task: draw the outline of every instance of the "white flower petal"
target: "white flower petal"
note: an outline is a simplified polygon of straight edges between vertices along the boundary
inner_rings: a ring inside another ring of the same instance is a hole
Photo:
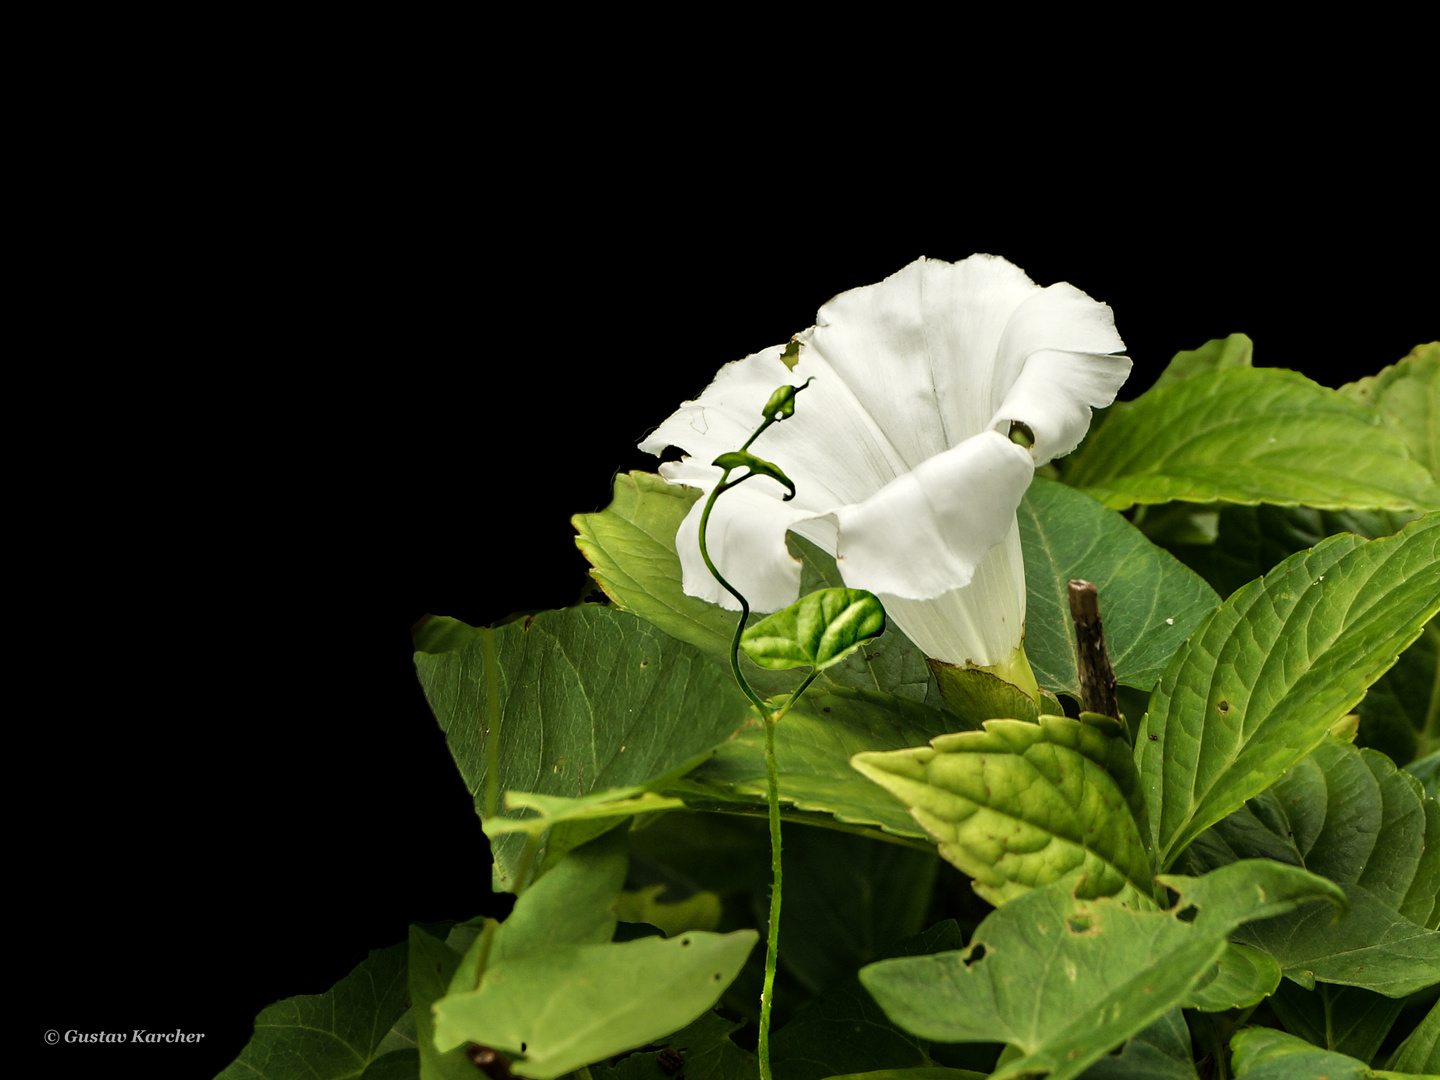
[[[931,458],[859,504],[838,509],[839,543],[837,562],[847,585],[913,600],[926,600],[969,584],[979,562],[1014,529],[1016,509],[1033,476],[1034,467],[1028,451],[995,432],[983,432]]]
[[[788,552],[783,535],[788,528],[835,553],[846,584],[881,594],[895,622],[934,658],[988,666],[1006,659],[1019,643],[1024,615],[1024,578],[1014,514],[1037,464],[1073,450],[1088,429],[1092,408],[1111,403],[1130,369],[1129,359],[1107,354],[1123,348],[1108,308],[1065,283],[1043,289],[1003,258],[976,256],[955,264],[920,259],[876,285],[844,292],[820,309],[816,326],[798,336],[799,359],[793,372],[782,363],[780,346],[725,366],[697,401],[687,402],[640,446],[654,454],[676,444],[695,458],[661,467],[667,479],[712,490],[721,473],[707,464],[721,453],[738,449],[761,422],[760,408],[778,386],[814,379],[798,399],[795,416],[768,429],[750,450],[782,468],[796,484],[797,498],[784,504],[780,484],[758,477],[720,498],[711,514],[707,545],[721,572],[762,612],[788,605],[798,596],[799,568]],[[687,593],[737,607],[707,571],[697,549],[702,502],[696,504],[678,535]],[[1008,441],[1010,421],[1024,422],[1036,437],[1028,451]]]
[[[768,612],[786,607],[797,599],[800,582],[800,564],[790,556],[785,541],[785,531],[810,514],[804,507],[781,501],[785,490],[770,478],[761,475],[725,493],[713,506],[707,529],[707,549],[720,572],[745,597],[755,611]],[[698,500],[682,523],[676,537],[686,593],[738,612],[740,605],[709,572],[699,551],[698,530],[705,499]],[[721,477],[721,469],[685,462],[661,464],[660,472],[668,481],[699,487],[708,494]]]
[[[824,358],[895,448],[904,465],[911,468],[985,429],[1008,384],[997,388],[995,359],[1012,313],[1040,290],[1023,272],[1001,258],[976,256],[956,264],[920,259],[875,286],[849,290],[821,307],[815,328],[800,335],[802,365],[814,353]]]
[[[925,655],[958,666],[992,666],[1007,660],[1021,643],[1026,612],[1026,592],[1020,536],[1012,515],[1012,528],[1004,540],[988,551],[975,570],[969,585],[923,602],[879,594],[887,613]]]

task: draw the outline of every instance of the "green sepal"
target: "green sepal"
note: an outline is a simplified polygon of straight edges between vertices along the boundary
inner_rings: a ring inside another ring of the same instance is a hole
[[[788,492],[782,501],[788,501],[796,495],[794,484],[779,467],[744,451],[731,451],[719,455],[711,464],[728,471],[743,467],[750,470],[749,474],[732,483],[742,482],[754,475],[767,476],[782,484]]]
[[[832,588],[814,592],[748,628],[741,637],[741,647],[757,665],[771,669],[788,669],[806,665],[820,671],[838,663],[866,641],[884,632],[887,623],[884,608],[874,595],[863,590]]]
[[[795,396],[813,380],[807,379],[805,383],[798,386],[785,385],[780,387],[774,392],[761,413],[767,421],[777,422],[788,418],[794,414],[795,408]]]

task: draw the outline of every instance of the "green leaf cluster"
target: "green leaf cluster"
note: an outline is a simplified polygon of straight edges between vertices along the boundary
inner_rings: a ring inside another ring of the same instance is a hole
[[[1058,1078],[1404,1076],[1440,1073],[1440,802],[1440,628],[1440,344],[1425,345],[1376,376],[1333,390],[1284,370],[1254,367],[1254,344],[1240,334],[1178,355],[1149,392],[1106,411],[1077,452],[1031,486],[1017,514],[1026,567],[1026,653],[1046,703],[999,694],[943,695],[926,658],[815,546],[790,536],[805,599],[782,614],[750,618],[738,666],[772,710],[812,671],[814,681],[774,728],[785,884],[770,1060],[776,1080]],[[604,601],[478,628],[434,617],[416,630],[416,670],[492,847],[495,887],[518,897],[508,918],[412,928],[408,942],[375,953],[327,994],[284,1000],[259,1015],[254,1039],[224,1076],[460,1079],[485,1070],[545,1080],[751,1080],[762,957],[753,947],[769,913],[765,722],[729,673],[736,616],[684,593],[674,536],[698,493],[635,472],[617,477],[611,506],[574,522]],[[1066,588],[1077,577],[1096,584],[1123,717],[1085,713]]]

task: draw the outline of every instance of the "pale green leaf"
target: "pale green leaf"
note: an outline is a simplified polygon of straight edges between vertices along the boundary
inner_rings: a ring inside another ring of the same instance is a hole
[[[1321,1049],[1293,1035],[1267,1028],[1256,1027],[1240,1031],[1231,1039],[1232,1067],[1236,1080],[1342,1080],[1364,1080],[1375,1075],[1364,1062],[1343,1054]]]
[[[566,945],[530,952],[489,965],[477,991],[449,995],[434,1005],[437,1048],[446,1050],[469,1041],[496,1048],[512,1057],[512,1072],[539,1080],[549,1080],[609,1056],[652,1042],[685,1026],[712,1007],[738,972],[759,936],[753,930],[721,935],[695,931],[670,939],[653,937],[599,945]]]
[[[376,1051],[408,1008],[407,966],[409,947],[405,942],[373,952],[325,994],[292,996],[259,1012],[252,1037],[235,1061],[217,1076],[217,1080],[351,1080],[381,1076],[394,1065],[379,1062],[394,1057],[406,1067],[419,1068],[415,1049],[390,1050],[381,1060]]]
[[[1167,501],[1265,503],[1333,508],[1430,509],[1440,505],[1440,490],[1425,467],[1413,459],[1404,441],[1369,408],[1288,370],[1238,366],[1206,372],[1150,391],[1106,418],[1068,462],[1064,479],[1115,509]]]
[[[766,617],[745,630],[741,639],[741,647],[754,662],[763,667],[780,670],[806,666],[819,670],[829,669],[867,641],[881,634],[887,625],[884,608],[874,595],[863,590],[832,588],[809,593],[788,607]]]
[[[1006,719],[986,721],[983,731],[949,734],[931,740],[930,746],[885,753],[860,753],[851,760],[855,768],[896,797],[939,843],[940,854],[974,879],[975,892],[996,906],[1079,870],[1086,876],[1080,888],[1083,897],[1116,896],[1133,905],[1153,906],[1153,873],[1137,817],[1144,812],[1129,745],[1089,724],[1063,717],[1045,716],[1035,723]]]
[[[590,1068],[594,1080],[754,1080],[759,1071],[756,1056],[737,1046],[729,1036],[742,1025],[724,1019],[714,1012],[707,1012],[694,1022],[661,1040],[667,1050],[680,1056],[682,1071],[678,1072],[660,1062],[661,1051],[632,1054],[622,1059],[613,1067],[597,1065]]]
[[[1041,686],[1080,699],[1077,648],[1068,597],[1068,581],[1078,578],[1096,584],[1108,651],[1118,682],[1144,690],[1151,690],[1173,655],[1202,618],[1217,606],[1220,598],[1204,581],[1121,517],[1082,493],[1052,481],[1036,477],[1019,508],[1018,517],[1026,567],[1027,602],[1025,650]]]
[[[1341,387],[1340,392],[1376,410],[1407,445],[1413,457],[1434,476],[1440,476],[1440,341],[1418,346],[1399,362],[1384,369],[1378,374]]]
[[[1257,861],[1234,864],[1200,878],[1168,876],[1160,880],[1182,897],[1173,911],[1135,910],[1108,898],[1082,900],[1072,897],[1067,881],[1032,890],[989,915],[976,931],[968,951],[880,962],[861,971],[861,980],[891,1018],[916,1035],[942,1041],[1006,1041],[1022,1054],[1005,1061],[992,1076],[999,1080],[1051,1069],[1050,1080],[1072,1077],[1177,1006],[1225,950],[1227,936],[1243,921],[1278,914],[1311,897],[1339,898],[1337,887],[1298,869]]]
[[[595,792],[578,799],[524,792],[506,792],[504,805],[507,810],[527,809],[536,811],[536,817],[522,818],[495,817],[483,823],[483,831],[491,837],[520,832],[538,837],[559,822],[591,821],[628,817],[646,813],[683,807],[684,801],[662,797],[637,786]]]
[[[1234,367],[1253,367],[1253,343],[1249,337],[1241,332],[1222,339],[1211,339],[1197,349],[1177,352],[1153,385],[1151,389],[1161,388],[1204,373]]]
[[[682,574],[675,543],[677,528],[701,493],[698,489],[670,484],[652,473],[632,472],[615,476],[613,501],[604,511],[577,515],[571,520],[578,533],[576,544],[592,564],[591,575],[616,605],[646,620],[676,639],[684,641],[725,663],[738,615],[684,593]]]
[[[469,627],[450,619],[432,619],[417,632],[415,664],[425,692],[482,820],[500,814],[500,793],[509,790],[567,797],[637,786],[654,789],[664,778],[683,774],[743,724],[752,710],[727,671],[637,617],[604,607],[589,605],[531,616],[495,629]],[[495,837],[496,874],[502,886],[513,887],[526,839],[521,834]],[[567,822],[573,844],[612,826],[612,820]]]
[[[483,952],[491,964],[564,945],[606,944],[613,937],[616,926],[615,900],[625,881],[628,864],[628,839],[624,829],[616,829],[569,851],[552,870],[526,889],[517,900],[509,916],[496,928],[489,944],[478,938],[467,952],[460,971],[469,977],[469,983],[453,982],[451,992],[475,989],[477,962]]]
[[[1257,949],[1231,942],[1217,962],[1212,974],[1202,977],[1185,1003],[1186,1007],[1208,1012],[1221,1012],[1234,1008],[1247,1008],[1255,1005],[1274,992],[1282,977],[1280,965],[1267,954]]]
[[[639,890],[622,892],[616,902],[616,917],[623,922],[648,924],[659,929],[664,936],[671,937],[689,930],[714,930],[719,926],[722,912],[720,898],[713,892],[695,891],[682,899],[661,899],[670,889],[663,883],[648,886]]]
[[[1161,867],[1168,867],[1195,837],[1270,785],[1321,741],[1330,725],[1344,715],[1414,639],[1440,606],[1440,515],[1431,514],[1391,536],[1365,543],[1353,535],[1336,536],[1283,562],[1265,578],[1238,591],[1201,624],[1173,660],[1154,692],[1135,747],[1154,845]]]
[[[433,1043],[434,1024],[430,1006],[447,993],[461,962],[461,954],[447,943],[421,927],[412,924],[409,928],[408,957],[408,987],[415,1022],[421,1074],[426,1080],[475,1080],[475,1067],[468,1058],[462,1046],[443,1053]]]

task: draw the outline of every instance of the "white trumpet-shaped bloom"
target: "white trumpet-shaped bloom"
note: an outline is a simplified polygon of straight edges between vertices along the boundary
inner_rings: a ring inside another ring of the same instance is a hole
[[[760,423],[760,410],[778,386],[814,380],[796,400],[796,414],[762,434],[750,451],[782,468],[796,485],[796,498],[785,503],[780,483],[758,476],[717,499],[707,529],[707,547],[719,570],[760,611],[778,610],[797,600],[801,568],[786,548],[785,532],[791,530],[834,554],[846,585],[878,594],[890,618],[929,656],[952,664],[988,667],[1010,661],[1022,640],[1026,594],[1016,510],[1037,466],[1076,448],[1088,429],[1092,409],[1109,405],[1131,370],[1109,308],[1066,283],[1042,288],[1001,257],[977,255],[957,263],[920,259],[878,284],[841,293],[819,310],[816,325],[798,336],[798,361],[790,371],[778,346],[724,366],[698,400],[685,403],[640,446],[657,455],[673,444],[690,456],[659,467],[666,480],[711,491],[722,472],[708,462],[743,445]],[[738,606],[707,571],[698,549],[700,501],[684,521],[677,538],[686,592],[736,610]],[[1035,441],[1028,449],[1009,439],[1012,423],[1025,424]]]

